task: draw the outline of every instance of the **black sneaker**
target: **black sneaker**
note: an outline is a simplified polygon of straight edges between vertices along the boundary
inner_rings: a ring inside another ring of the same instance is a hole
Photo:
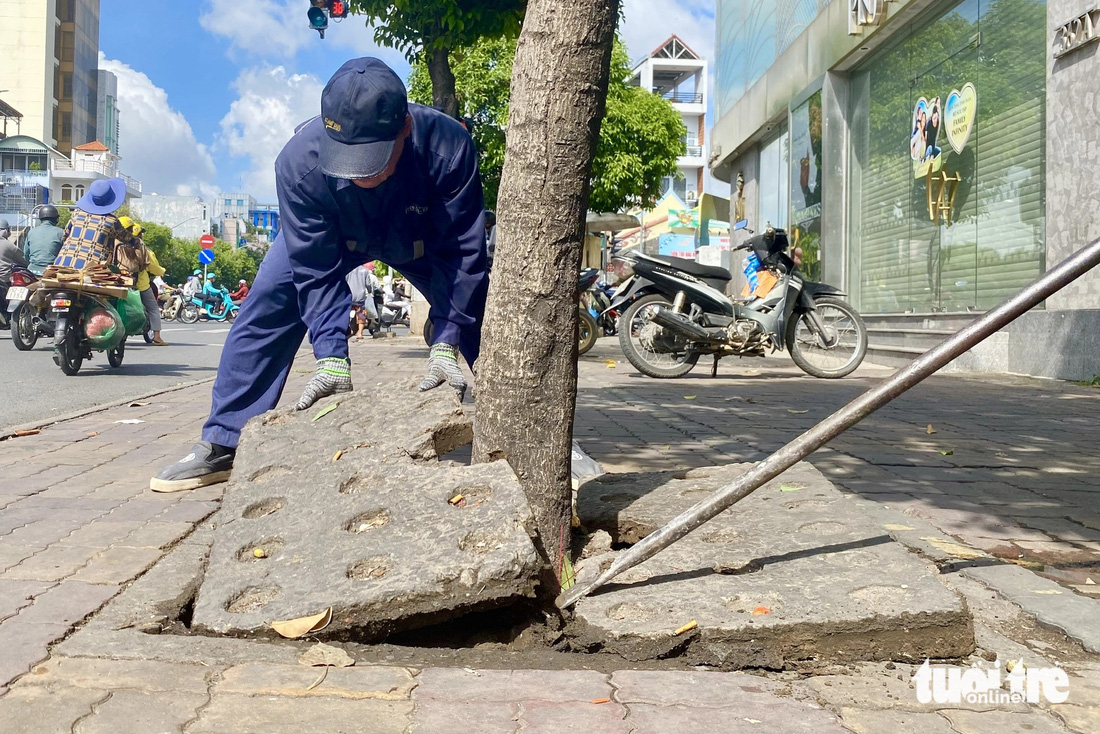
[[[167,493],[190,490],[228,480],[232,469],[235,452],[222,453],[214,449],[210,442],[201,441],[193,447],[191,452],[181,460],[162,469],[150,482],[150,488],[155,492]]]

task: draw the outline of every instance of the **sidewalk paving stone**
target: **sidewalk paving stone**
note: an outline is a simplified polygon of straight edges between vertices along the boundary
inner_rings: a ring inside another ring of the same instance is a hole
[[[342,699],[214,694],[209,704],[185,730],[186,734],[293,734],[391,734],[405,731],[410,725],[413,705],[411,701],[391,701],[364,699],[352,700]]]
[[[842,724],[856,734],[957,734],[947,719],[935,712],[923,713],[890,709],[866,709],[850,707],[842,707],[839,712]],[[994,730],[990,730],[984,734],[990,734]],[[999,730],[1007,732],[1013,730]]]
[[[68,627],[77,623],[99,608],[118,592],[118,585],[107,586],[88,583],[78,580],[65,580],[36,597],[33,604],[23,609],[16,618],[20,622],[32,624],[64,625]]]
[[[417,687],[413,693],[414,700],[470,701],[489,702],[539,701],[552,702],[589,702],[595,699],[612,697],[613,689],[606,674],[588,670],[474,670],[454,668],[427,668],[420,673]]]
[[[55,544],[36,554],[4,572],[0,577],[25,580],[58,581],[71,575],[84,566],[100,550],[93,547]]]
[[[761,734],[765,732],[782,732],[786,734],[848,734],[848,730],[841,725],[833,714],[821,709],[813,710],[788,702],[766,707],[745,708],[740,706],[706,708],[693,706],[689,704],[657,706],[646,704],[629,705],[628,721],[634,726],[633,734],[668,734],[672,732],[721,732],[725,734]]]
[[[71,687],[174,693],[206,694],[209,686],[207,679],[218,668],[206,666],[162,662],[154,660],[120,660],[55,656],[35,668],[31,674],[21,680],[19,685],[45,686],[55,689]]]
[[[17,615],[0,622],[0,651],[4,651],[0,658],[0,687],[8,685],[12,680],[28,671],[31,666],[47,657],[47,646],[67,632],[69,625],[59,624],[30,624],[20,620]],[[7,699],[0,699],[1,703]],[[0,722],[4,717],[0,715]]]
[[[160,734],[181,732],[185,724],[195,718],[197,710],[209,700],[206,694],[173,693],[169,695],[142,691],[112,691],[109,698],[95,705],[93,713],[75,723],[72,734]]]
[[[992,732],[1025,732],[1029,734],[1064,734],[1066,729],[1047,714],[1032,711],[1027,713],[1014,713],[998,711],[982,712],[959,710],[951,710],[943,713],[955,731],[961,734],[988,734]]]
[[[584,702],[560,702],[528,701],[523,704],[519,716],[523,734],[589,734],[596,732],[603,734],[630,734],[634,729],[634,725],[626,720],[627,712],[626,708],[614,701],[602,703]]]
[[[329,668],[323,682],[311,690],[306,689],[319,678],[322,668],[299,665],[282,665],[263,663],[248,663],[228,668],[214,690],[216,694],[241,694],[254,696],[265,695],[313,698],[370,699],[398,701],[407,700],[416,683],[410,672],[404,668],[369,665],[360,665],[344,668]]]
[[[92,712],[92,706],[104,700],[110,695],[106,690],[69,687],[56,688],[41,686],[25,686],[12,689],[0,699],[0,734],[71,734],[76,721]],[[0,671],[0,681],[4,677]]]
[[[54,585],[50,582],[4,579],[0,579],[0,621],[12,616],[21,609],[31,604],[34,597],[42,594]]]
[[[462,701],[424,699],[417,701],[412,715],[413,721],[412,734],[419,734],[513,734],[519,731],[522,703],[492,702],[472,700]]]
[[[121,544],[130,547],[145,547],[162,549],[168,547],[184,536],[191,532],[194,526],[192,522],[165,522],[154,520],[141,525],[125,538]]]
[[[116,545],[96,554],[87,564],[76,572],[71,578],[77,581],[82,581],[92,584],[118,585],[126,582],[150,568],[164,554],[157,548],[128,547]]]

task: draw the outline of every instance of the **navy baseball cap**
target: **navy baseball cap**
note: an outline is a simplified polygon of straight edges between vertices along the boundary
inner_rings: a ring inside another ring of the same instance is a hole
[[[347,61],[332,77],[323,91],[321,99],[321,114],[327,135],[322,137],[319,155],[323,173],[334,178],[351,179],[376,177],[384,171],[394,150],[397,138],[404,127],[408,111],[407,93],[404,85],[396,73],[378,58],[365,57]]]

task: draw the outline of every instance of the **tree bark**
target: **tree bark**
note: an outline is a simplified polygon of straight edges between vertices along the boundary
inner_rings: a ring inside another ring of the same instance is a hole
[[[477,410],[474,445],[475,462],[506,458],[520,479],[537,521],[540,548],[560,582],[571,533],[572,503],[570,456],[576,394],[577,326],[577,282],[590,186],[590,172],[604,111],[613,38],[620,0],[532,0],[528,5],[513,68],[505,160],[498,199],[498,237],[477,378]]]
[[[448,115],[459,120],[459,108],[456,93],[456,81],[450,65],[449,56],[450,48],[433,48],[427,49],[427,65],[432,85],[433,99],[433,105],[441,109]]]

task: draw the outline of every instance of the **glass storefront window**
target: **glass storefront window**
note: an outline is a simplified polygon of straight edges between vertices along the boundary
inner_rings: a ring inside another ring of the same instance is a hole
[[[753,228],[762,231],[769,223],[776,228],[786,228],[789,212],[789,192],[790,170],[789,137],[785,129],[781,134],[762,144],[760,150],[758,185],[759,183],[758,225]]]
[[[803,102],[792,109],[790,114],[791,164],[790,174],[791,190],[790,240],[792,249],[801,249],[802,270],[810,280],[821,280],[820,245],[822,201],[822,93],[818,90]]]
[[[931,21],[901,32],[892,45],[851,76],[850,259],[853,295],[864,313],[963,311],[988,309],[1030,282],[1043,269],[1044,223],[1046,9],[1044,0],[964,0]]]

